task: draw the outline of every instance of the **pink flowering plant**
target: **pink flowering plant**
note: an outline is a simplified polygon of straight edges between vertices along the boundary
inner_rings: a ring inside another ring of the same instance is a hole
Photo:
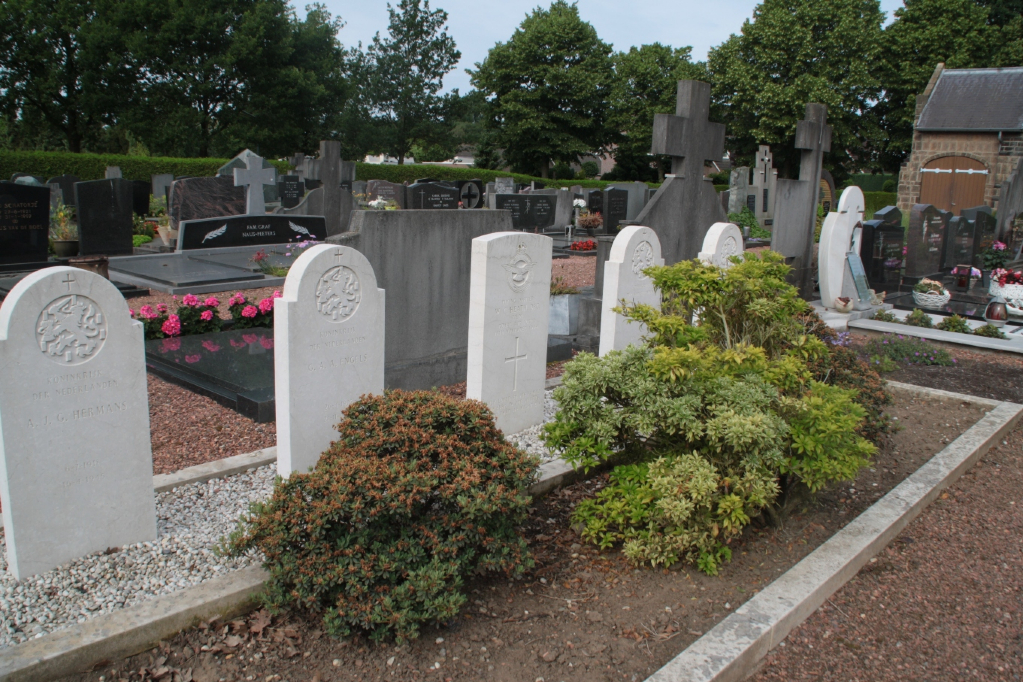
[[[222,322],[218,312],[219,300],[214,296],[200,298],[193,294],[186,294],[181,300],[182,305],[178,308],[177,315],[181,319],[182,334],[187,335],[213,333],[221,330]]]
[[[244,329],[258,327],[274,328],[273,309],[273,300],[282,296],[279,291],[274,291],[271,297],[250,301],[240,292],[234,294],[228,301],[229,308],[233,321],[233,329]]]
[[[1005,243],[995,240],[992,244],[981,252],[984,268],[990,270],[1003,268],[1010,258],[1010,253]]]

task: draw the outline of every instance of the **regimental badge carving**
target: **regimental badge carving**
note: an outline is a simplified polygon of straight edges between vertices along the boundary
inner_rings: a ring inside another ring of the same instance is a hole
[[[63,365],[75,365],[84,363],[96,356],[104,345],[107,335],[107,324],[101,309],[96,302],[87,297],[76,294],[67,294],[56,299],[43,308],[37,323],[37,337],[40,349],[44,355]]]
[[[322,276],[317,284],[316,293],[316,300],[317,310],[325,316],[330,317],[333,322],[342,322],[351,318],[356,312],[361,301],[361,286],[357,275],[354,270],[346,266],[340,265],[331,268]]]
[[[642,241],[636,247],[633,254],[632,263],[632,270],[634,274],[642,278],[646,278],[642,271],[654,264],[654,253],[652,245],[647,241]]]
[[[528,282],[531,270],[535,267],[535,263],[526,251],[526,246],[523,244],[519,244],[517,252],[508,263],[502,267],[509,273],[508,283],[511,289],[515,292],[520,292],[524,289]]]
[[[728,268],[731,264],[730,257],[739,254],[741,249],[734,236],[729,235],[720,244],[715,265],[719,267]]]

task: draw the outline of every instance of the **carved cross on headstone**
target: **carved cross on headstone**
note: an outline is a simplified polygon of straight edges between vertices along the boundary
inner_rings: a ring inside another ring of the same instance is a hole
[[[266,211],[263,189],[263,185],[272,185],[275,181],[273,168],[262,168],[263,159],[253,154],[246,157],[246,169],[237,168],[233,170],[235,186],[246,186],[246,215],[265,215]]]
[[[755,179],[760,181],[761,186],[766,186],[766,182],[773,170],[773,156],[770,151],[770,147],[766,145],[760,145],[757,153],[755,169],[756,177]]]
[[[679,81],[677,94],[676,115],[656,114],[654,122],[652,154],[672,156],[672,174],[690,179],[701,177],[706,160],[718,161],[722,158],[724,149],[725,125],[708,121],[710,84],[699,81]]]

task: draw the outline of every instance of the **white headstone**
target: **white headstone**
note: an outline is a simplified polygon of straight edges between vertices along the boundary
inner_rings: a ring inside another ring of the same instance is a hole
[[[475,238],[472,243],[467,380],[467,398],[481,400],[493,411],[497,426],[506,433],[514,433],[543,422],[552,249],[553,241],[547,236],[518,232],[501,232]]]
[[[715,223],[711,227],[705,237],[702,249],[697,258],[704,262],[727,270],[732,264],[729,257],[743,254],[744,244],[742,233],[736,225],[731,223]]]
[[[612,350],[621,350],[631,345],[638,345],[648,329],[641,323],[632,321],[612,311],[624,301],[627,305],[646,304],[660,309],[660,296],[651,279],[642,273],[647,267],[664,265],[659,239],[652,228],[634,225],[623,228],[615,238],[611,248],[609,260],[604,264],[604,271],[599,352],[601,356]]]
[[[837,211],[828,213],[823,222],[819,247],[819,282],[822,304],[827,308],[835,309],[837,297],[848,297],[859,303],[852,277],[847,265],[847,254],[852,252],[859,256],[860,239],[865,205],[864,195],[858,186],[845,188],[838,202]]]
[[[350,247],[318,245],[306,250],[289,270],[281,299],[275,300],[275,384],[278,473],[285,478],[293,471],[304,472],[316,464],[320,456],[337,436],[335,425],[341,421],[342,411],[364,394],[382,394],[384,387],[384,355],[385,291],[378,288],[373,268],[362,254]]]
[[[28,275],[11,290],[0,308],[0,484],[8,563],[17,579],[41,573],[91,552],[157,539],[146,372],[142,323],[131,319],[127,302],[107,279],[82,269],[54,266]]]
[[[263,185],[273,185],[275,181],[275,173],[273,168],[262,168],[262,157],[253,154],[245,156],[246,169],[233,168],[234,186],[246,186],[246,215],[265,215],[266,211]]]

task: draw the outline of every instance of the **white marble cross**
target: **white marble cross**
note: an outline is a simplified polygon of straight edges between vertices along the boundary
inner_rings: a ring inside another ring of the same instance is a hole
[[[246,186],[246,215],[265,215],[266,211],[263,189],[263,185],[272,185],[275,181],[273,168],[262,168],[263,158],[254,154],[246,156],[246,169],[234,168],[234,186]]]

